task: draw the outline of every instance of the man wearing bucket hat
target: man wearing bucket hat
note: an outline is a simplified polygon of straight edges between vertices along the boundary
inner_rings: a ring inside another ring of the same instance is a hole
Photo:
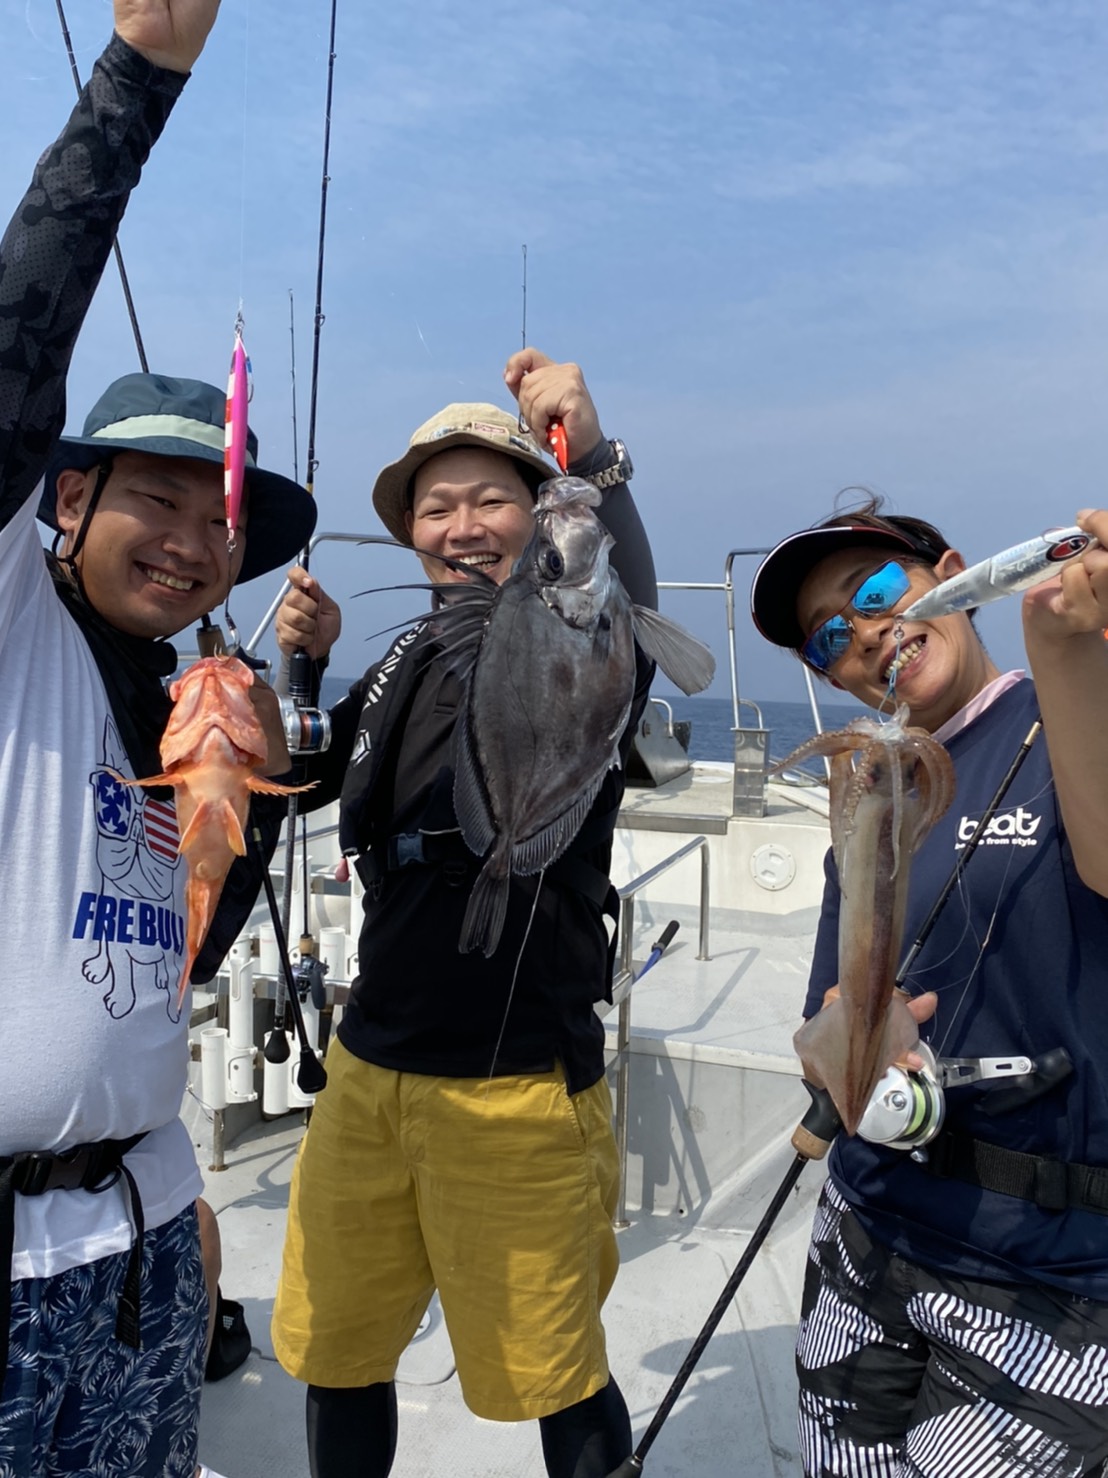
[[[873,1121],[836,1140],[809,1250],[797,1348],[800,1444],[808,1478],[847,1474],[941,1478],[956,1474],[1100,1474],[1108,1452],[1108,963],[1108,784],[1104,739],[1108,715],[1108,511],[1087,511],[1077,519],[1101,543],[1023,597],[1024,638],[1031,674],[998,672],[966,613],[911,617],[910,606],[966,565],[940,532],[922,519],[882,512],[876,500],[782,539],[755,573],[752,614],[762,634],[872,709],[894,701],[948,750],[956,776],[955,799],[914,855],[903,939],[916,940],[1003,781],[1008,786],[904,980],[911,1012],[935,1056],[960,1060],[967,1081],[946,1089],[942,1131],[922,1148],[909,1131],[893,1145]],[[841,888],[831,855],[804,1016],[815,1016],[836,994]],[[970,1063],[1001,1065],[1016,1054],[1030,1061],[1019,1077],[972,1080]],[[923,1080],[879,1084],[882,1103],[911,1102]]]
[[[46,152],[0,246],[0,667],[6,698],[0,747],[0,823],[7,936],[0,1002],[4,1024],[0,1086],[0,1271],[12,1269],[0,1282],[0,1472],[192,1478],[207,1316],[195,1203],[201,1184],[189,1135],[178,1115],[187,1081],[187,1010],[179,1012],[175,993],[184,951],[184,878],[171,795],[128,788],[121,780],[159,772],[158,743],[169,704],[161,681],[177,664],[168,638],[220,603],[233,581],[285,564],[311,531],[315,510],[303,489],[254,467],[248,470],[245,523],[229,563],[222,494],[223,393],[208,384],[154,375],[128,375],[106,390],[77,438],[61,442],[68,361],[131,190],[215,18],[219,0],[114,0],[115,31],[62,135]],[[35,512],[55,531],[55,553],[44,555]]]
[[[546,1469],[554,1478],[602,1478],[627,1457],[632,1442],[626,1406],[608,1367],[600,1311],[618,1267],[613,1228],[619,1176],[596,1001],[611,993],[606,917],[614,897],[607,871],[623,776],[613,769],[566,858],[537,879],[513,878],[503,943],[490,958],[457,950],[467,900],[479,863],[462,843],[453,809],[453,733],[462,695],[456,676],[432,657],[433,637],[408,633],[332,712],[333,746],[312,768],[321,800],[341,794],[340,841],[367,885],[357,981],[327,1058],[328,1086],[320,1096],[294,1172],[283,1270],[272,1323],[276,1353],[286,1370],[307,1384],[308,1445],[312,1478],[382,1478],[391,1468],[396,1439],[395,1368],[434,1292],[439,1291],[464,1397],[478,1416],[494,1420],[538,1419]],[[503,583],[532,534],[534,490],[557,470],[516,415],[489,404],[453,404],[426,421],[374,485],[374,506],[394,538],[416,550],[431,581],[449,584],[467,579],[439,555]],[[605,439],[581,371],[528,349],[510,359],[504,376],[529,427],[563,426],[571,472],[591,478],[605,494],[599,515],[616,538],[611,560],[634,601],[657,606],[651,553],[628,487],[632,467],[625,447]],[[338,611],[303,571],[292,571],[293,587],[277,619],[278,644],[322,657],[338,634]],[[635,703],[619,750],[625,759],[645,700],[653,667],[640,658]],[[516,956],[533,911],[525,957],[513,990]]]

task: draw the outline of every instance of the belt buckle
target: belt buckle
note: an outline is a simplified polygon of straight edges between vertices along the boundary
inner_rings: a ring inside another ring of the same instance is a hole
[[[16,1189],[24,1196],[36,1196],[44,1194],[48,1188],[54,1165],[55,1156],[48,1152],[31,1152],[24,1155],[15,1157],[20,1168],[17,1177]]]
[[[421,832],[395,835],[388,840],[389,867],[398,870],[410,865],[423,863],[427,860],[424,851],[424,840]]]

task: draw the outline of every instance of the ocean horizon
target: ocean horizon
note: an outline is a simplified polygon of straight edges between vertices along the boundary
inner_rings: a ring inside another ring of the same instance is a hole
[[[691,759],[729,762],[733,758],[732,707],[730,698],[652,694],[656,700],[670,706],[675,720],[691,723],[689,754]],[[806,702],[754,699],[770,734],[769,751],[771,762],[783,759],[815,733],[811,710]],[[824,729],[837,727],[863,710],[839,702],[821,704],[821,718]],[[321,705],[329,708],[342,697],[355,679],[328,676],[322,678]],[[745,727],[755,727],[755,714],[744,699],[740,719]],[[814,760],[808,764],[822,774],[822,761]]]

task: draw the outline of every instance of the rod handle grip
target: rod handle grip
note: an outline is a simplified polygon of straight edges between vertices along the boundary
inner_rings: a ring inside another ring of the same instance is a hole
[[[289,660],[288,689],[289,696],[297,708],[312,706],[312,661],[305,648],[297,648],[291,655]]]
[[[826,1089],[816,1087],[802,1078],[803,1085],[808,1092],[811,1100],[809,1107],[791,1137],[791,1144],[798,1154],[809,1160],[820,1160],[825,1157],[841,1125],[841,1121],[830,1095]]]
[[[652,949],[664,951],[672,941],[680,926],[678,920],[671,920],[665,927]]]

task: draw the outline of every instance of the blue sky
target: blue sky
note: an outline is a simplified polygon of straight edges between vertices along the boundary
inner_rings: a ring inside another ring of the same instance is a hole
[[[448,400],[504,399],[499,370],[520,341],[522,243],[528,243],[528,334],[533,344],[583,366],[606,432],[626,440],[637,468],[634,486],[664,580],[719,581],[728,549],[764,545],[830,512],[839,488],[860,483],[940,525],[972,561],[1102,502],[1108,372],[1108,9],[1091,1],[728,0],[724,3],[606,0],[527,7],[504,3],[383,6],[339,0],[317,443],[321,528],[380,533],[368,497],[377,467],[401,452],[413,427]],[[294,290],[301,471],[307,422],[329,0],[225,0],[217,28],[132,201],[121,237],[152,368],[223,382],[240,296],[256,378],[252,415],[265,464],[292,471],[289,289]],[[14,208],[37,155],[58,130],[74,98],[53,0],[0,0],[6,67],[0,118],[0,191]],[[71,430],[108,380],[137,366],[117,282],[105,276],[70,379]],[[801,697],[796,665],[764,644],[744,617],[752,560],[739,561],[740,689],[752,698]],[[352,599],[333,671],[356,675],[382,645],[365,637],[420,608],[414,596]],[[409,556],[361,549],[317,556],[316,570],[338,597],[410,576]],[[69,0],[69,23],[85,74],[111,28],[109,0]],[[722,598],[706,594],[667,598],[662,607],[713,643],[725,672]],[[1020,663],[1018,600],[985,612],[983,633],[1002,668]],[[247,587],[232,604],[239,626],[249,631],[267,601]]]

